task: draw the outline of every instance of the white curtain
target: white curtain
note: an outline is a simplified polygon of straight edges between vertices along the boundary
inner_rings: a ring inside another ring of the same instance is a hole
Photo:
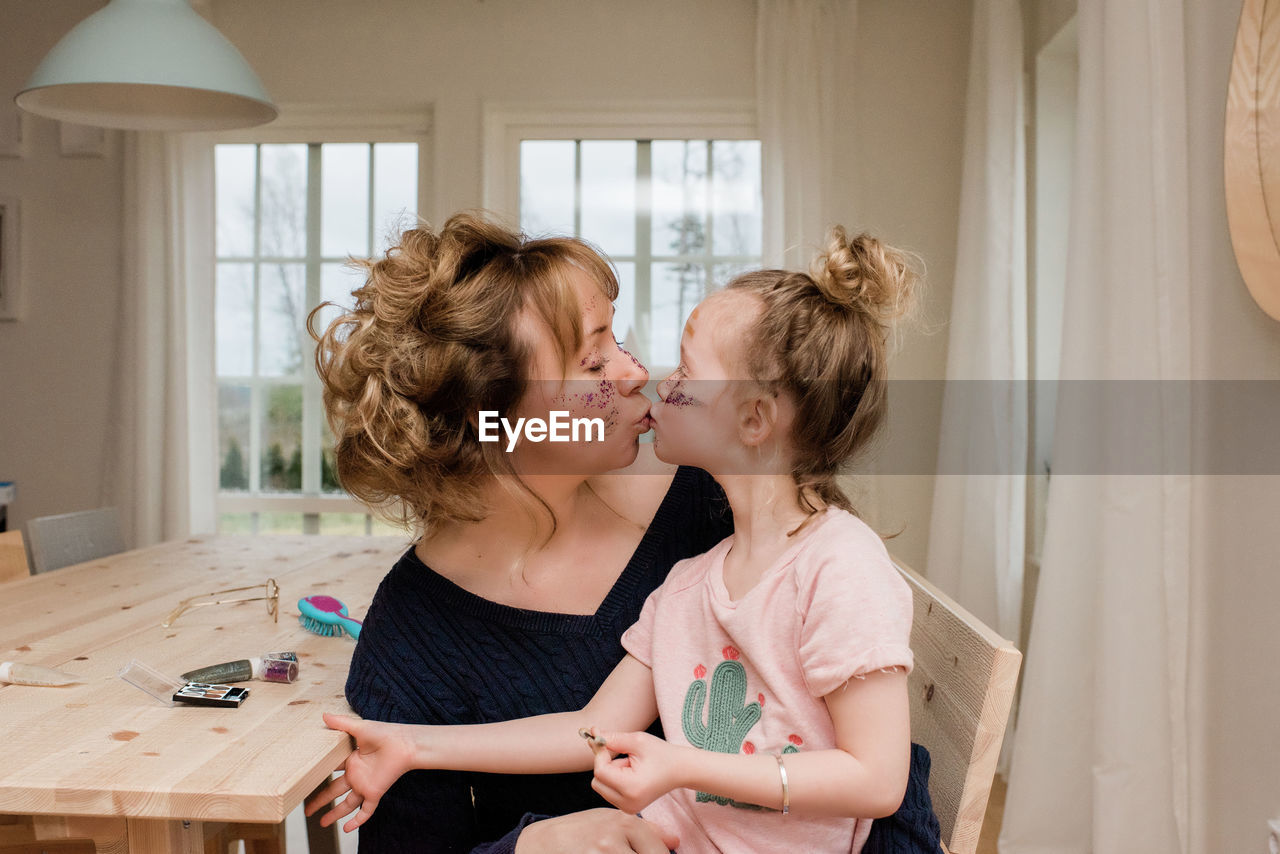
[[[1025,158],[1022,26],[1019,0],[975,0],[971,41],[959,226],[937,475],[934,491],[926,575],[1003,637],[1019,640],[1024,550],[1027,437],[1027,323]]]
[[[1065,393],[1058,402],[1045,543],[1000,847],[1002,854],[1188,852],[1188,594],[1190,582],[1190,476],[1185,474],[1190,442],[1186,399],[1175,382],[1153,383],[1153,416],[1142,426],[1141,447],[1152,449],[1161,468],[1151,474],[1123,473],[1115,463],[1116,448],[1134,448],[1135,426],[1106,407],[1085,414]],[[1079,381],[1080,399],[1108,399],[1088,389],[1114,380],[1184,380],[1190,376],[1187,112],[1182,0],[1079,0],[1079,102],[1061,367],[1063,379]],[[1066,472],[1081,431],[1090,424],[1098,432],[1103,470]]]
[[[849,95],[837,91],[838,68],[850,60],[838,45],[853,32],[855,9],[854,0],[757,0],[756,88],[757,118],[762,146],[764,212],[764,265],[804,269],[825,238],[833,202],[824,191],[834,176],[835,98]]]
[[[125,134],[124,241],[124,280],[118,348],[120,388],[116,396],[113,444],[116,450],[109,483],[122,516],[127,541],[135,547],[215,529],[216,459],[216,383],[214,369],[213,212],[213,148],[207,139],[198,136],[144,132]]]

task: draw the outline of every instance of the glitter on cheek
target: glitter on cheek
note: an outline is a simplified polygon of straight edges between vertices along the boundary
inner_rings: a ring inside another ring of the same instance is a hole
[[[612,408],[605,417],[604,434],[607,436],[613,433],[618,428],[620,411],[616,408]]]
[[[554,405],[576,411],[581,410],[604,410],[610,406],[615,396],[615,386],[613,382],[608,380],[600,380],[591,392],[563,393],[554,397],[552,401]]]
[[[681,408],[701,405],[700,401],[685,393],[684,388],[684,381],[680,380],[670,390],[663,401],[666,405]]]

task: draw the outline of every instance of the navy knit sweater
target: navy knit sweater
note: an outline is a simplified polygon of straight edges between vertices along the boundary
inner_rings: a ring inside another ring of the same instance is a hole
[[[660,584],[676,561],[708,550],[732,531],[732,518],[722,491],[708,475],[697,469],[681,468],[636,550],[594,615],[570,615],[524,610],[495,603],[467,592],[425,566],[410,548],[384,578],[369,609],[352,660],[346,687],[347,701],[363,718],[402,723],[469,724],[580,709],[624,655],[619,638],[636,619],[648,594]],[[538,818],[608,805],[590,789],[591,772],[556,775],[501,775],[417,770],[405,775],[384,795],[375,813],[359,830],[361,854],[412,852],[512,852],[522,827]],[[936,840],[931,848],[889,847],[886,852],[938,851]]]

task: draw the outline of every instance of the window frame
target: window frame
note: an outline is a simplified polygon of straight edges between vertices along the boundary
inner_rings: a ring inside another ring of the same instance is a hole
[[[520,228],[520,145],[525,140],[583,141],[588,140],[751,140],[760,142],[762,167],[767,153],[760,135],[754,102],[732,99],[710,101],[574,103],[487,102],[482,109],[482,193],[485,207],[514,228]],[[645,286],[640,273],[641,263],[662,260],[637,244],[636,265],[638,291]],[[655,375],[673,370],[675,366],[654,363],[649,366]],[[714,258],[709,254],[700,260],[709,268],[716,261],[733,261],[733,257]],[[769,193],[762,174],[762,194]],[[768,197],[762,200],[763,207],[768,208]]]
[[[233,144],[415,143],[418,147],[417,211],[421,218],[429,204],[433,161],[433,117],[430,109],[395,111],[339,110],[329,107],[294,107],[285,109],[277,120],[267,127],[218,132],[204,135],[212,151],[215,145]],[[225,514],[302,513],[304,534],[319,534],[320,514],[353,513],[366,515],[366,534],[372,531],[372,516],[368,507],[345,494],[326,494],[317,492],[277,493],[222,491],[215,476],[215,517],[219,519]],[[319,447],[311,447],[319,438],[319,424],[315,421],[320,395],[319,379],[315,372],[304,368],[301,377],[304,397],[303,436],[304,460],[308,451],[319,452]],[[215,366],[211,406],[216,420],[218,409],[218,378]],[[214,472],[220,471],[219,440],[216,433],[209,452],[215,458]],[[210,238],[211,270],[216,274],[218,259],[215,246]],[[308,430],[317,434],[309,440]],[[313,418],[306,417],[310,408]]]

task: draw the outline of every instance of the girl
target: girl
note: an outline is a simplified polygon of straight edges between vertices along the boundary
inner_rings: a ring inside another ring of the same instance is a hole
[[[851,240],[837,227],[825,254],[807,274],[766,271],[743,275],[695,309],[682,335],[680,368],[659,386],[660,403],[651,412],[660,459],[705,468],[722,484],[738,524],[735,533],[705,554],[678,563],[622,639],[628,654],[581,711],[465,727],[406,727],[325,715],[326,724],[354,735],[358,744],[341,777],[308,803],[309,814],[336,796],[351,793],[325,817],[326,824],[359,810],[346,829],[364,824],[389,786],[410,768],[447,768],[485,772],[538,773],[595,768],[594,789],[625,811],[639,811],[684,852],[762,850],[861,851],[873,818],[891,814],[902,800],[909,766],[908,673],[911,596],[877,536],[856,517],[835,479],[838,467],[866,444],[884,416],[886,380],[885,341],[889,323],[909,308],[916,279],[904,255],[864,235]],[[639,732],[660,716],[668,741]],[[594,760],[578,739],[582,727],[591,727]]]

